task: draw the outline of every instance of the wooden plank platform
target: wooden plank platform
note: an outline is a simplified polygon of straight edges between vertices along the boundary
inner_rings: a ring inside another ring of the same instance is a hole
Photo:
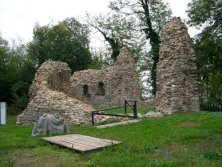
[[[70,135],[65,135],[59,136],[47,137],[41,138],[44,140],[50,143],[56,144],[70,149],[73,149],[79,152],[87,152],[97,150],[105,147],[114,145],[119,144],[122,142],[118,141],[104,139],[92,137],[78,134],[72,134]]]

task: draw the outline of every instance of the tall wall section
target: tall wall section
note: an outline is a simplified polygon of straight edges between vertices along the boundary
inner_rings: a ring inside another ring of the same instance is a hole
[[[128,99],[137,100],[139,99],[138,74],[134,66],[134,61],[132,56],[126,48],[122,48],[118,57],[114,65],[101,70],[87,70],[76,72],[72,75],[71,80],[71,92],[72,96],[82,101],[96,105],[102,105],[112,107],[118,107],[124,105],[124,99]]]
[[[165,24],[160,33],[161,40],[161,44],[159,54],[159,62],[157,65],[157,85],[156,106],[156,110],[162,112],[166,113],[179,112],[190,112],[199,111],[199,99],[198,94],[197,75],[196,58],[191,39],[187,31],[187,28],[184,23],[182,23],[180,18],[174,18],[170,21]]]

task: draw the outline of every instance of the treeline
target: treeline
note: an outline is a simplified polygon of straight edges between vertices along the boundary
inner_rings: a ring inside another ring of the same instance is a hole
[[[36,71],[43,62],[47,60],[63,61],[68,63],[72,71],[76,71],[86,69],[89,65],[91,69],[92,68],[99,68],[101,65],[99,59],[93,57],[89,49],[89,30],[88,26],[79,22],[73,18],[69,18],[55,25],[39,26],[37,23],[33,30],[33,40],[25,45],[19,44],[9,45],[7,41],[0,37],[0,101],[5,101],[8,105],[8,111],[13,114],[14,113],[18,113],[24,110],[29,100],[28,92]]]
[[[9,46],[8,42],[1,37],[0,38],[0,101],[6,101],[9,106],[8,108],[10,113],[16,113],[23,110],[27,104],[28,102],[28,90],[31,83],[33,79],[37,67],[34,62],[30,59],[26,52],[26,47],[23,45],[15,45],[12,47]]]
[[[190,26],[194,26],[202,29],[201,33],[196,36],[194,40],[194,46],[196,53],[197,57],[198,73],[200,98],[201,102],[201,108],[204,110],[222,110],[222,0],[193,0],[188,6],[188,11],[187,9],[189,20],[188,22]]]
[[[149,87],[140,90],[155,95],[156,91],[156,65],[159,60],[159,49],[160,43],[159,36],[159,32],[161,28],[171,17],[172,12],[168,5],[161,0],[111,0],[109,7],[109,13],[98,16],[94,16],[86,15],[85,23],[81,23],[74,18],[68,18],[54,25],[50,24],[42,26],[36,24],[33,30],[33,40],[24,45],[22,44],[9,45],[8,42],[0,37],[0,101],[6,101],[9,107],[8,108],[11,113],[16,113],[20,112],[26,107],[28,100],[28,90],[37,69],[45,60],[56,60],[63,61],[68,63],[73,72],[89,68],[101,68],[104,64],[108,64],[114,61],[119,53],[120,48],[124,46],[130,49],[133,54],[139,70],[150,70],[150,75],[146,81]],[[222,5],[220,0],[192,0],[187,9],[188,17],[188,25],[203,29],[194,39],[194,47],[197,54],[198,76],[201,104],[202,109],[209,110],[222,110]],[[90,37],[90,32],[99,32],[106,42],[107,50],[105,53],[93,52],[89,49]],[[100,54],[108,55],[104,60]]]

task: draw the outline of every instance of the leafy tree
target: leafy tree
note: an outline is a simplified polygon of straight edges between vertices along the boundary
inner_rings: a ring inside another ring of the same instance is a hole
[[[192,26],[202,29],[202,32],[196,36],[195,43],[194,47],[197,55],[197,61],[199,72],[199,83],[201,104],[202,108],[210,110],[222,109],[222,98],[221,96],[222,92],[221,88],[222,88],[222,44],[222,1],[218,0],[194,0],[190,3],[189,3],[187,12],[188,12],[189,19],[188,23]]]
[[[222,37],[222,1],[220,0],[192,0],[192,2],[188,4],[188,9],[187,11],[189,19],[188,23],[192,26],[194,26],[198,28],[203,28],[208,29],[208,33],[210,33],[213,35]]]
[[[97,31],[101,33],[104,38],[108,43],[110,47],[111,54],[111,58],[115,61],[120,52],[120,50],[123,46],[127,47],[133,52],[135,52],[138,48],[136,44],[139,43],[144,43],[144,42],[137,40],[142,38],[142,35],[137,33],[136,31],[134,22],[136,21],[135,18],[131,17],[124,17],[121,13],[115,12],[111,12],[113,13],[108,13],[107,15],[103,15],[91,17],[87,14],[87,21],[90,26],[94,27]]]
[[[8,42],[5,40],[0,36],[0,101],[8,101],[10,96],[11,96],[10,91],[10,86],[12,83],[9,78],[8,78],[6,74],[8,69],[7,67],[8,61],[9,63],[8,59],[9,49]]]
[[[7,42],[7,41],[0,37],[0,60],[1,58],[0,65],[0,101],[4,101],[8,103],[9,107],[9,111],[12,113],[17,113],[23,111],[26,106],[28,102],[28,93],[29,87],[34,77],[35,72],[36,70],[35,65],[31,60],[26,53],[26,47],[20,43],[21,44],[14,44],[13,46],[9,46]]]
[[[89,30],[86,25],[83,25],[73,18],[69,18],[55,25],[50,25],[42,26],[36,25],[33,31],[33,41],[29,43],[28,48],[28,52],[36,61],[39,66],[46,60],[50,60],[61,61],[67,62],[72,70],[73,71],[81,70],[86,68],[91,62],[91,54],[89,50],[89,41],[88,37],[89,33]]]
[[[147,55],[149,56],[148,60],[151,61],[151,78],[152,94],[155,95],[156,93],[156,66],[159,60],[159,49],[160,43],[159,36],[159,32],[164,23],[171,17],[171,13],[172,13],[168,6],[168,4],[163,2],[162,0],[116,0],[111,2],[109,6],[112,10],[122,14],[123,15],[127,18],[127,17],[131,17],[136,19],[136,21],[133,21],[133,27],[137,27],[137,30],[141,31],[145,34],[146,38],[149,42],[151,47],[151,52]]]
[[[197,56],[197,62],[199,74],[199,85],[200,91],[201,105],[203,109],[209,109],[207,110],[216,109],[222,109],[222,96],[221,98],[222,90],[221,92],[222,84],[222,65],[221,67],[222,61],[222,39],[211,36],[209,32],[207,31],[203,31],[202,33],[197,36],[194,47],[195,47],[196,52]]]

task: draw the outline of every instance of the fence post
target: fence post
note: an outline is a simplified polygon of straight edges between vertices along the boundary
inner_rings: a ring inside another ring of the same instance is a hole
[[[133,110],[134,114],[134,118],[137,118],[137,101],[134,101]]]
[[[6,124],[6,102],[0,102],[0,124]]]
[[[1,100],[0,103],[0,126],[1,124],[1,117],[2,113],[1,108]]]
[[[94,113],[92,111],[91,115],[92,113],[91,117],[92,115],[92,125],[94,125]]]
[[[126,104],[127,106],[127,101],[125,99],[125,106],[124,104],[125,111],[125,115],[126,113],[127,108]]]

